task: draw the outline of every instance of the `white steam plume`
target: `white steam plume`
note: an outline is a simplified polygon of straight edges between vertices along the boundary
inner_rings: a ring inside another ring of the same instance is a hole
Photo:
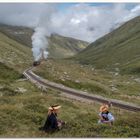
[[[40,58],[41,60],[42,54],[45,59],[47,59],[48,55],[48,42],[47,37],[50,36],[51,32],[50,28],[51,22],[51,17],[55,11],[55,7],[53,3],[51,7],[50,3],[48,7],[47,4],[44,5],[45,7],[42,11],[40,15],[40,20],[39,18],[38,26],[33,30],[35,31],[33,35],[32,36],[32,50],[35,62],[36,60],[37,62]]]
[[[35,61],[38,61],[42,56],[42,50],[44,54],[45,52],[44,57],[47,58],[48,54],[47,49],[48,43],[46,33],[44,32],[44,28],[38,27],[35,29],[35,32],[32,37],[32,45],[33,49],[32,47],[33,54]]]

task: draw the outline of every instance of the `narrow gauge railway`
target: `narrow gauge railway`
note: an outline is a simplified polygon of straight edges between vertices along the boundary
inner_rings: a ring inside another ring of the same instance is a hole
[[[127,110],[129,111],[138,112],[140,111],[140,107],[138,106],[133,105],[123,102],[117,100],[109,99],[99,96],[95,95],[92,95],[86,92],[81,91],[77,90],[67,87],[63,86],[60,84],[59,84],[52,82],[49,81],[44,79],[37,75],[32,72],[32,69],[33,67],[30,68],[24,71],[23,75],[32,82],[38,84],[42,87],[45,88],[43,87],[47,88],[50,87],[50,88],[65,92],[65,93],[75,96],[89,100],[96,101],[102,103],[108,102],[108,101],[112,103],[112,106]]]

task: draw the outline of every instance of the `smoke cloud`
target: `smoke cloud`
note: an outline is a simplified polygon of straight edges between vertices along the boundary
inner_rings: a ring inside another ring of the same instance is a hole
[[[36,61],[37,61],[43,57],[45,59],[47,59],[48,55],[48,51],[47,50],[48,46],[48,42],[47,37],[49,37],[51,33],[50,29],[51,21],[52,16],[56,11],[54,7],[56,6],[53,5],[46,5],[44,9],[43,8],[40,14],[40,17],[38,21],[37,26],[34,31],[34,34],[32,36],[32,49],[35,62]]]
[[[32,37],[32,45],[33,49],[32,47],[33,54],[35,61],[37,61],[42,57],[42,53],[45,53],[43,55],[46,59],[48,55],[47,48],[48,44],[46,36],[47,34],[48,33],[44,32],[44,28],[37,27],[35,30],[35,32]]]
[[[11,3],[7,4],[1,3],[0,6],[0,23],[11,25],[26,26],[34,29],[34,33],[32,37],[32,44],[33,48],[32,49],[35,60],[39,60],[41,56],[41,52],[44,51],[44,56],[46,59],[48,55],[47,48],[48,44],[47,37],[52,33],[56,33],[65,36],[87,41],[92,42],[113,30],[121,25],[125,22],[135,17],[140,15],[140,4],[116,3],[113,4],[99,5],[83,4],[81,3],[72,5],[66,9],[62,9],[58,8],[60,4],[40,3]]]

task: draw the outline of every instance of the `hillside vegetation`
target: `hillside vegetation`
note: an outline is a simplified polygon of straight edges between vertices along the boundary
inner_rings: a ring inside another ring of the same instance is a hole
[[[30,48],[27,47],[14,40],[10,38],[4,34],[0,32],[0,62],[9,67],[11,67],[17,71],[20,71],[22,73],[25,69],[31,65],[33,60],[32,57],[32,53],[30,49]]]
[[[84,66],[74,62],[76,61],[60,60],[56,60],[48,59],[48,60],[41,63],[41,65],[37,66],[34,70],[34,72],[43,77],[51,81],[53,81],[57,83],[60,83],[66,86],[76,89],[89,92],[89,93],[97,95],[101,95],[101,96],[114,99],[118,99],[129,103],[133,103],[139,105],[140,105],[140,88],[139,86],[140,82],[138,76],[121,75],[117,73],[107,72],[109,71],[95,69],[93,66]]]
[[[52,34],[49,39],[49,47],[48,45],[49,58],[65,58],[73,56],[79,52],[87,47],[88,43],[83,41],[71,38],[61,36],[56,34]]]
[[[46,37],[48,38],[49,45],[48,46],[49,57],[52,58],[63,58],[70,57],[76,54],[82,50],[82,49],[86,48],[89,43],[84,41],[79,40],[67,37],[64,37],[60,35],[56,34],[52,34],[50,37]],[[32,42],[31,38],[33,33],[34,33],[33,29],[28,28],[20,26],[12,26],[0,24],[0,32],[7,36],[8,37],[27,47],[32,47]]]
[[[22,74],[25,69],[32,65],[33,59],[31,49],[29,44],[28,46],[28,40],[26,43],[26,37],[20,37],[24,40],[23,42],[19,39],[19,35],[13,35],[15,30],[10,31],[9,26],[5,32],[0,30],[0,137],[8,138],[23,137],[25,138],[30,137],[34,138],[37,137],[43,137],[41,138],[50,137],[52,138],[57,137],[64,137],[68,138],[77,137],[100,137],[121,137],[125,138],[132,137],[140,137],[140,124],[139,113],[129,112],[112,107],[111,111],[114,115],[116,120],[113,127],[104,124],[102,125],[97,124],[98,118],[99,108],[100,104],[96,103],[85,103],[81,101],[77,101],[76,99],[70,99],[62,95],[62,93],[57,91],[48,89],[46,93],[37,88],[32,84],[24,78]],[[107,71],[95,69],[93,66],[88,66],[79,64],[74,61],[65,60],[49,59],[41,63],[41,65],[37,66],[34,71],[43,77],[48,79],[77,89],[89,91],[92,94],[97,94],[101,95],[105,97],[111,97],[123,100],[130,102],[135,101],[136,104],[139,105],[139,95],[140,91],[139,85],[139,81],[136,81],[135,77],[123,76],[119,75],[115,76],[114,74]],[[62,107],[59,116],[62,120],[66,121],[67,123],[62,130],[55,133],[45,133],[38,130],[38,128],[44,124],[49,106],[53,104],[60,104]],[[56,35],[51,37],[54,39],[53,44],[56,40],[56,44],[60,43],[63,45],[63,41],[58,41],[63,38],[64,44],[68,46],[69,43],[74,44],[76,46],[74,42],[77,41],[63,37]],[[75,54],[77,48],[72,47],[71,49]],[[58,58],[55,54],[52,54],[53,57]],[[70,40],[69,41],[68,45],[66,40]],[[81,45],[78,46],[82,49]],[[9,30],[11,33],[9,36]],[[61,47],[65,49],[65,46]]]
[[[131,74],[140,74],[140,45],[139,47],[140,41],[140,16],[139,16],[127,22],[123,25],[117,29],[106,35],[96,41],[92,43],[84,50],[79,53],[74,59],[78,60],[80,63],[85,64],[90,64],[97,68],[113,70],[114,71],[118,71],[122,73]]]
[[[18,42],[19,43],[24,45],[25,46],[31,47],[32,46],[31,37],[33,33],[33,30],[29,28],[20,26],[12,26],[8,25],[0,24],[0,32],[4,34],[10,38]]]
[[[99,104],[95,103],[90,104],[81,102],[74,100],[69,99],[61,96],[61,93],[57,91],[53,91],[48,89],[47,93],[41,91],[29,82],[23,79],[19,79],[19,74],[4,66],[3,67],[4,72],[9,72],[9,78],[6,78],[7,83],[0,85],[0,126],[0,137],[7,138],[24,138],[31,137],[29,138],[40,137],[44,138],[47,137],[55,138],[54,137],[60,138],[64,137],[68,138],[75,137],[117,137],[140,137],[139,130],[140,122],[138,113],[129,112],[115,108],[110,109],[114,115],[116,119],[115,123],[113,127],[106,125],[100,125],[96,122],[98,121]],[[67,122],[63,129],[57,132],[53,133],[45,133],[38,130],[38,128],[44,124],[46,119],[48,108],[52,104],[60,104],[62,107],[59,114],[59,118]],[[3,78],[0,74],[0,79]],[[13,74],[17,76],[12,77]],[[9,69],[11,72],[10,74]]]

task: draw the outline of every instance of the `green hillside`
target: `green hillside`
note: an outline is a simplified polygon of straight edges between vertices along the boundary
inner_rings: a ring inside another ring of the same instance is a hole
[[[76,54],[83,49],[86,48],[86,47],[89,43],[79,40],[67,37],[64,37],[56,34],[52,34],[49,38],[48,36],[49,46],[48,45],[49,57],[52,58],[63,58],[72,56]],[[31,47],[32,47],[32,44],[31,37],[33,33],[33,31],[32,29],[20,26],[12,26],[0,24],[0,32],[4,34],[10,38],[26,46]]]
[[[64,58],[72,56],[76,54],[82,50],[83,49],[87,47],[88,43],[83,41],[71,38],[61,36],[56,34],[52,34],[49,39],[49,45],[48,50],[50,54],[49,55],[50,58]]]
[[[74,99],[70,99],[61,95],[63,93],[48,89],[47,93],[42,91],[36,87],[22,76],[23,71],[31,65],[33,60],[31,49],[28,45],[25,38],[25,44],[17,36],[10,35],[0,31],[0,121],[0,138],[19,138],[23,137],[25,138],[30,137],[34,138],[36,137],[40,138],[53,137],[65,137],[69,138],[74,137],[123,137],[140,137],[139,130],[140,123],[139,118],[139,114],[133,113],[116,108],[112,107],[111,111],[114,115],[116,119],[113,128],[106,124],[100,125],[98,123],[98,116],[100,104],[77,101]],[[44,77],[48,74],[51,81],[56,78],[59,83],[65,82],[68,86],[72,85],[75,89],[79,84],[81,89],[84,84],[84,88],[88,88],[92,87],[93,91],[100,93],[104,95],[104,93],[110,93],[108,88],[104,84],[108,85],[110,79],[112,81],[112,76],[105,74],[101,74],[97,72],[92,70],[90,67],[86,67],[75,63],[69,64],[67,59],[65,63],[61,59],[59,64],[57,60],[50,59],[52,60],[45,61],[39,66],[35,69],[40,69]],[[67,123],[63,129],[55,133],[47,133],[41,132],[37,129],[43,125],[45,121],[48,107],[53,104],[60,104],[62,107],[59,116],[62,120],[66,121]],[[122,96],[125,100],[130,97],[138,103],[139,97],[134,95],[137,94],[137,88],[138,82],[135,88],[135,93],[131,95],[126,97]],[[119,87],[124,89],[127,88],[123,85],[119,84]],[[119,77],[120,79],[118,83],[123,79]],[[136,83],[133,82],[131,86],[132,86]],[[46,66],[46,68],[42,68],[42,66]],[[77,79],[80,81],[75,81],[75,78]],[[80,83],[82,79],[84,83]],[[94,86],[90,85],[93,84]]]
[[[83,64],[91,64],[97,68],[101,68],[106,69],[120,71],[124,73],[127,73],[140,74],[140,45],[139,47],[140,41],[140,16],[139,16],[127,22],[117,29],[106,35],[96,41],[92,43],[84,50],[78,54],[75,58],[77,60]]]
[[[135,104],[140,105],[140,86],[139,88],[140,81],[139,77],[136,75],[124,75],[118,74],[100,69],[96,69],[92,66],[79,64],[74,61],[66,60],[55,60],[49,59],[46,61],[42,62],[39,66],[34,69],[34,72],[38,75],[51,81],[65,85],[65,86],[84,91],[86,91],[91,94],[95,95],[99,95],[106,98],[116,99],[131,103],[133,99],[134,103]]]
[[[32,46],[31,37],[33,33],[33,30],[29,28],[20,26],[12,26],[8,25],[0,24],[0,32],[1,32],[10,38],[26,46],[30,47]]]
[[[10,38],[4,34],[0,32],[0,62],[7,66],[12,68],[16,70],[16,71],[20,71],[22,73],[25,68],[29,67],[32,63],[33,59],[32,57],[32,53],[30,48],[25,46],[14,40]]]

